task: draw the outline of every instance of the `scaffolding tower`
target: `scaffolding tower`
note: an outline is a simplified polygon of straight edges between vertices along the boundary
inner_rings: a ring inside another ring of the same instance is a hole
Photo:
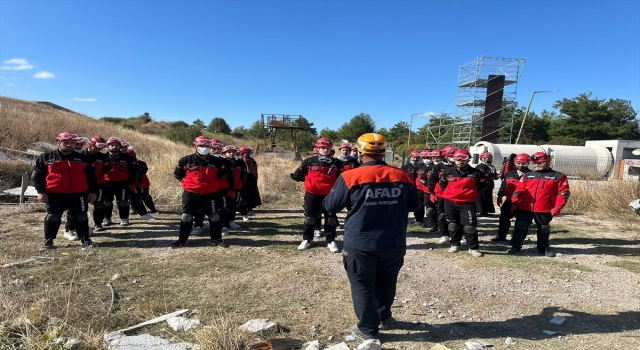
[[[259,149],[265,152],[297,152],[297,130],[304,130],[307,126],[307,121],[303,116],[299,115],[271,114],[261,114],[261,123],[263,134],[260,139],[264,142]]]
[[[494,143],[511,143],[511,139],[513,123],[513,113],[502,114],[503,108],[516,104],[517,86],[524,67],[525,59],[515,58],[483,57],[483,56],[460,67],[456,97],[456,107],[453,112],[434,115],[430,117],[429,139],[427,143],[432,143],[440,147],[446,144],[453,144],[460,148],[467,148],[480,141],[488,141]]]

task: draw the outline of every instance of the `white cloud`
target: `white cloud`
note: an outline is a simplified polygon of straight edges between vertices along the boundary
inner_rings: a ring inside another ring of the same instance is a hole
[[[9,83],[5,85],[11,87],[16,86],[17,85],[13,83]]]
[[[5,70],[26,70],[35,68],[36,66],[30,63],[25,59],[21,58],[14,58],[2,62],[6,65],[0,66],[0,69]]]
[[[55,77],[53,73],[43,71],[34,75],[34,78],[41,79],[52,79]]]
[[[94,98],[77,98],[77,97],[73,99],[74,101],[87,102],[93,102],[98,101]]]

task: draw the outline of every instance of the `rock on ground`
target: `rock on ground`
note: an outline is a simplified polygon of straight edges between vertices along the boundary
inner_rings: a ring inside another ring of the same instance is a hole
[[[277,324],[266,319],[254,319],[247,322],[239,327],[242,330],[252,333],[257,333],[272,330],[277,328]]]
[[[143,349],[164,350],[195,350],[194,344],[182,343],[170,343],[168,340],[147,334],[132,336],[127,336],[119,332],[111,332],[104,335],[103,339],[109,350],[139,350]]]
[[[343,342],[329,347],[324,350],[350,350],[350,348],[346,345],[347,344]]]
[[[322,348],[322,344],[317,340],[315,340],[308,343],[307,344],[305,348],[305,350],[321,350]]]
[[[369,339],[371,340],[367,340],[360,344],[357,348],[357,350],[380,350],[382,349],[381,342],[377,339]]]
[[[190,319],[182,317],[174,317],[167,320],[166,321],[171,328],[175,331],[184,331],[188,330],[193,329],[201,325],[201,320]]]

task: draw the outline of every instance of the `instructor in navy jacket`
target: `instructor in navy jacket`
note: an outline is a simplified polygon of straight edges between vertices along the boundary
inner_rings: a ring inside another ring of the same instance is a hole
[[[353,334],[362,340],[377,339],[379,329],[387,329],[391,320],[391,308],[395,295],[398,274],[403,264],[406,251],[406,232],[409,212],[417,211],[420,205],[418,193],[410,173],[388,165],[383,161],[386,144],[385,138],[381,134],[368,133],[359,137],[356,144],[362,163],[360,167],[341,174],[333,188],[323,202],[325,209],[331,213],[336,213],[346,207],[348,211],[345,223],[343,262],[350,283],[354,310],[359,322],[351,329]]]

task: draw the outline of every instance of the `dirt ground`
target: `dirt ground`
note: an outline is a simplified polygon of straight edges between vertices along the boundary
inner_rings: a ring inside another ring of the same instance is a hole
[[[231,246],[227,250],[206,245],[206,234],[192,238],[187,247],[175,251],[166,247],[176,238],[179,216],[174,213],[159,214],[157,222],[143,222],[134,218],[132,227],[125,228],[113,227],[93,239],[103,245],[92,251],[81,251],[74,242],[57,239],[58,250],[40,254],[42,212],[21,212],[0,207],[0,265],[42,254],[54,258],[53,262],[43,265],[27,265],[0,269],[0,317],[13,322],[29,314],[36,329],[50,317],[64,317],[69,325],[68,334],[99,338],[102,331],[119,329],[179,308],[190,308],[205,324],[222,315],[238,325],[252,318],[268,318],[281,324],[281,336],[321,341],[325,346],[342,342],[355,321],[348,284],[339,254],[331,254],[323,243],[316,243],[310,251],[298,252],[296,248],[301,238],[302,211],[297,209],[260,209],[227,238]],[[497,216],[479,219],[481,247],[486,257],[474,258],[464,251],[454,254],[446,252],[447,246],[437,244],[438,236],[426,233],[427,229],[412,227],[408,231],[408,251],[399,279],[393,329],[380,333],[384,349],[430,349],[436,342],[456,350],[463,349],[467,340],[482,339],[493,344],[495,349],[640,349],[640,257],[636,224],[622,226],[581,216],[561,216],[553,220],[551,244],[559,254],[556,258],[539,257],[535,249],[534,228],[520,256],[506,256],[507,246],[489,242],[497,227]],[[161,325],[146,331],[171,339],[197,340],[207,334],[177,335]],[[105,317],[110,297],[105,285],[116,273],[120,276],[114,283],[119,293],[116,309]],[[568,319],[561,326],[548,322],[555,316],[564,316]],[[44,298],[48,301],[36,314],[32,308]],[[505,346],[507,336],[515,339],[516,345]],[[357,348],[358,342],[348,342],[350,348]],[[544,330],[558,332],[554,335],[545,335]],[[44,325],[36,344],[46,332]]]

